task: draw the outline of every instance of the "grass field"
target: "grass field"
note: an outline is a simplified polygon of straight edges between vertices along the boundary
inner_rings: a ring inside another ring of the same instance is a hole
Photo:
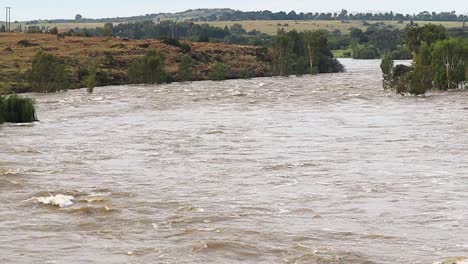
[[[267,34],[274,35],[277,33],[278,29],[283,29],[287,31],[295,30],[300,31],[326,29],[324,30],[333,31],[337,29],[343,32],[348,32],[350,28],[354,27],[364,29],[368,28],[360,21],[349,21],[349,23],[343,23],[340,21],[305,21],[283,20],[267,20],[265,21],[225,21],[203,22],[197,22],[200,24],[208,23],[210,25],[220,27],[231,26],[236,23],[241,24],[245,30],[250,31],[254,29]],[[435,24],[442,25],[448,28],[457,27],[462,27],[462,22],[426,22],[416,22],[421,25],[432,23]],[[397,21],[368,21],[368,23],[373,24],[378,22],[382,22],[388,25],[390,25],[402,29],[411,22],[398,23]]]
[[[352,49],[350,48],[346,48],[348,49],[332,50],[332,52],[335,58],[348,58],[351,56],[346,56],[345,53],[352,53]]]
[[[354,27],[364,29],[368,28],[360,21],[349,21],[349,23],[343,23],[340,21],[325,21],[321,20],[313,21],[276,20],[267,20],[265,21],[225,21],[203,22],[196,22],[199,24],[204,24],[206,23],[212,26],[223,27],[227,26],[229,27],[236,23],[242,24],[245,30],[250,31],[254,29],[267,34],[274,35],[277,33],[278,29],[283,29],[287,31],[295,30],[299,31],[325,29],[326,30],[333,31],[337,29],[343,32],[348,32],[350,28]],[[40,23],[36,26],[41,26],[52,28],[56,27],[61,31],[78,28],[90,28],[103,27],[105,23]],[[431,22],[416,22],[421,25],[430,23],[439,24],[448,28],[457,27],[462,27],[462,22]],[[397,28],[403,29],[409,22],[399,23],[397,21],[368,21],[368,23],[373,24],[378,22],[382,22],[387,25],[391,25]],[[11,25],[13,29],[17,28],[19,26],[18,22]],[[23,28],[28,25],[21,23]]]
[[[48,23],[28,24],[28,25],[22,22],[20,23],[12,23],[11,28],[14,29],[18,28],[21,23],[22,28],[24,29],[29,26],[35,26],[44,27],[52,29],[52,28],[56,27],[60,30],[64,31],[77,28],[90,28],[103,27],[105,23]]]

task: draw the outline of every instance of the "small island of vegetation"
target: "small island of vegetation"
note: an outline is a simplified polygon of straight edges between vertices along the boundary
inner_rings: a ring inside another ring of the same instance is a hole
[[[0,124],[5,122],[14,123],[27,123],[37,121],[36,113],[35,104],[34,100],[29,98],[22,98],[16,95],[11,95],[9,96],[0,96]]]
[[[387,54],[382,61],[381,68],[383,73],[385,89],[392,89],[401,94],[407,93],[417,95],[425,94],[428,90],[442,90],[463,89],[468,88],[468,38],[449,38],[443,26],[425,25],[421,27],[417,25],[413,25],[406,30],[405,39],[406,44],[413,54],[413,61],[411,66],[403,65],[395,65],[391,55]]]

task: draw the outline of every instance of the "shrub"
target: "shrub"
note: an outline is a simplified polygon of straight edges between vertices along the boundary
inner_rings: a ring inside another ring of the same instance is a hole
[[[31,41],[24,39],[23,39],[19,41],[18,40],[17,45],[23,47],[29,47],[38,46],[40,45],[36,43],[32,43]]]
[[[246,68],[242,68],[239,70],[238,77],[241,79],[248,79],[252,78],[252,73]]]
[[[376,59],[380,57],[380,55],[378,51],[374,46],[368,45],[356,45],[353,49],[353,58],[356,59]]]
[[[258,47],[260,48],[256,48],[255,53],[256,51],[256,56],[257,60],[264,62],[267,62],[268,60],[268,48],[264,47]]]
[[[4,122],[17,123],[26,123],[30,122],[37,121],[36,113],[35,104],[34,100],[29,98],[22,98],[16,95],[12,95],[7,97],[0,97],[0,123]]]
[[[408,92],[412,94],[417,95],[425,94],[428,90],[432,89],[433,84],[432,79],[432,70],[430,66],[415,65],[412,70],[408,75],[409,87]]]
[[[185,55],[184,55],[181,62],[178,66],[178,76],[179,80],[184,81],[190,81],[192,77],[192,59],[191,55],[187,54]]]
[[[58,31],[57,27],[52,28],[49,32],[49,34],[58,35]]]
[[[212,67],[210,72],[209,75],[209,79],[211,80],[218,81],[225,80],[226,78],[226,74],[227,68],[225,64],[221,63],[217,63]]]
[[[163,39],[162,41],[164,44],[176,47],[178,47],[182,52],[187,53],[191,51],[191,49],[190,45],[183,43],[181,43],[178,39],[170,38],[166,38],[168,39]]]
[[[391,87],[392,73],[393,68],[394,66],[394,62],[391,55],[389,54],[385,54],[383,59],[382,60],[380,67],[383,73],[384,81],[384,89],[387,89]]]
[[[391,53],[390,54],[393,60],[408,60],[412,59],[412,54],[410,50],[406,47],[401,47],[396,50],[391,51]]]
[[[97,63],[95,62],[89,66],[87,70],[88,72],[88,74],[85,81],[86,82],[87,92],[91,94],[92,94],[97,83]]]
[[[163,54],[157,51],[150,51],[140,60],[133,63],[128,70],[128,75],[130,83],[138,84],[142,83],[147,84],[158,84],[170,81],[168,75],[165,71],[165,63],[164,65],[165,58]]]
[[[409,92],[409,88],[408,75],[412,70],[412,67],[404,65],[397,65],[393,68],[392,77],[392,85],[398,94],[399,93],[404,93]]]
[[[41,50],[42,51],[38,51],[33,60],[32,67],[30,71],[28,71],[27,75],[33,89],[33,91],[40,92],[55,92],[61,89],[66,89],[68,85],[68,81],[66,73],[65,63],[61,59],[56,57]]]

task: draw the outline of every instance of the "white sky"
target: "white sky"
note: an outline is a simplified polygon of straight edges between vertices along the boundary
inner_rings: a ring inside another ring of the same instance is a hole
[[[152,0],[128,0],[124,1],[106,0],[83,0],[77,1],[73,0],[0,0],[0,8],[7,6],[12,6],[12,21],[19,20],[62,18],[74,18],[75,14],[79,13],[88,18],[97,18],[122,16],[143,15],[148,13],[175,12],[199,8],[229,8],[247,11],[251,10],[294,11],[299,12],[337,12],[344,8],[351,12],[382,11],[391,11],[403,13],[417,13],[421,11],[450,11],[455,10],[459,14],[468,14],[468,0],[393,0],[389,1],[369,0],[330,0],[326,1],[302,0],[248,0],[223,1],[209,0],[176,0],[172,1]],[[4,21],[5,13],[0,10],[0,19]]]

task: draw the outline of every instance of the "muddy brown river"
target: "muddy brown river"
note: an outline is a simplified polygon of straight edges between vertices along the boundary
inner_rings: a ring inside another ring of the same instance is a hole
[[[468,255],[468,92],[432,93],[423,97],[399,96],[382,89],[379,61],[343,60],[347,73],[287,78],[265,78],[219,82],[200,82],[154,86],[125,86],[98,88],[89,96],[84,89],[54,94],[31,95],[37,99],[40,122],[26,125],[0,125],[0,263],[384,263],[432,263],[451,257]]]

